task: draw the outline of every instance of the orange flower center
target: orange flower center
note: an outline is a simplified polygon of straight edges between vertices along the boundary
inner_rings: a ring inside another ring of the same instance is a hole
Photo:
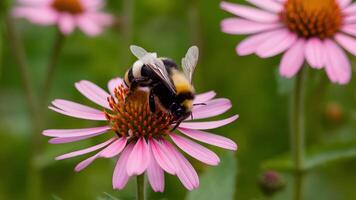
[[[336,0],[287,0],[284,6],[284,10],[280,14],[282,22],[287,26],[289,30],[296,33],[300,36],[305,38],[316,37],[323,39],[331,37],[338,31],[342,24],[343,17],[339,6]]]
[[[61,12],[66,12],[72,14],[79,14],[83,12],[84,12],[84,10],[83,6],[80,1],[81,0],[54,0],[52,4],[52,8],[53,7],[57,10]]]
[[[158,108],[154,113],[151,112],[148,105],[148,93],[143,91],[138,90],[134,92],[129,94],[128,89],[121,85],[114,90],[115,95],[107,98],[112,111],[105,111],[106,118],[109,121],[113,131],[114,131],[120,136],[126,136],[137,137],[141,136],[148,137],[155,137],[165,135],[167,135],[172,128],[171,127],[173,117],[166,112],[163,111]]]

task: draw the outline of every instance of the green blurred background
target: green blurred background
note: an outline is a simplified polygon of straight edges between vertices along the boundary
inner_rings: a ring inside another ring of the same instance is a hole
[[[59,98],[67,99],[95,106],[79,94],[74,87],[74,83],[83,79],[90,80],[105,88],[107,81],[113,77],[122,76],[134,59],[128,48],[130,44],[135,44],[179,61],[185,53],[188,47],[194,44],[199,46],[201,53],[198,67],[194,79],[195,88],[200,92],[214,89],[220,97],[226,97],[232,100],[233,107],[226,116],[238,113],[241,117],[234,123],[212,132],[234,139],[239,145],[238,152],[231,153],[209,146],[223,158],[219,167],[207,167],[197,161],[191,160],[201,176],[201,187],[193,192],[187,192],[175,176],[166,175],[166,187],[164,193],[153,193],[150,188],[147,189],[148,199],[240,199],[244,200],[267,199],[259,188],[258,181],[266,169],[264,162],[289,152],[289,97],[294,81],[280,78],[277,73],[280,56],[264,60],[254,56],[238,57],[234,50],[236,45],[243,37],[227,35],[220,31],[219,23],[223,18],[231,16],[219,9],[219,0],[184,0],[180,1],[162,0],[109,0],[107,10],[118,17],[118,23],[98,37],[90,38],[78,31],[66,38],[56,73],[50,99]],[[334,144],[351,151],[350,156],[341,162],[331,162],[323,165],[319,165],[306,174],[305,199],[342,200],[356,199],[356,160],[352,159],[355,155],[356,133],[356,81],[355,77],[347,86],[332,85],[326,79],[324,71],[309,70],[306,112],[307,116],[307,146],[316,149]],[[18,69],[10,50],[2,17],[0,24],[0,199],[25,199],[28,185],[28,165],[31,148],[30,141],[31,127]],[[47,138],[41,136],[40,154],[34,159],[41,170],[41,195],[43,199],[114,199],[135,199],[135,183],[133,178],[123,191],[113,191],[111,181],[115,160],[100,159],[78,174],[72,168],[86,156],[60,161],[53,160],[57,155],[96,144],[100,138],[70,144],[54,145],[47,144]],[[41,27],[31,24],[24,20],[16,20],[16,24],[24,43],[32,78],[38,97],[42,89],[49,55],[56,33],[55,27]],[[48,110],[44,128],[75,128],[95,126],[96,122],[75,119],[59,115]],[[282,169],[280,173],[286,186],[270,199],[290,199],[293,184],[291,175]],[[349,54],[355,71],[356,59]]]

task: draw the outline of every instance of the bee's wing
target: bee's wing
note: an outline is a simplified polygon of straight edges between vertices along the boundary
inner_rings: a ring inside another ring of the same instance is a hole
[[[199,50],[197,46],[193,46],[189,48],[185,56],[182,60],[182,65],[183,71],[185,75],[192,84],[192,77],[196,66],[198,61],[199,54]]]
[[[131,44],[130,48],[131,52],[147,66],[151,68],[155,73],[172,92],[176,93],[175,88],[170,78],[162,60],[157,58],[157,54],[155,53],[150,53],[141,47],[136,46]]]

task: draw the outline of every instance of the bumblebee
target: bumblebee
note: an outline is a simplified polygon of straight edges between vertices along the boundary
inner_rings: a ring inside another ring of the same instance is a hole
[[[195,45],[189,48],[185,56],[182,60],[182,67],[183,71],[180,71],[177,64],[172,60],[168,58],[157,58],[157,53],[150,53],[140,47],[132,45],[130,47],[131,51],[138,59],[131,68],[127,70],[124,81],[126,85],[132,91],[136,90],[139,87],[145,87],[149,88],[149,105],[151,112],[155,112],[156,108],[156,101],[168,112],[173,116],[173,120],[175,124],[175,128],[185,119],[190,116],[192,112],[193,102],[195,95],[195,91],[192,82],[192,78],[198,59],[199,50]]]

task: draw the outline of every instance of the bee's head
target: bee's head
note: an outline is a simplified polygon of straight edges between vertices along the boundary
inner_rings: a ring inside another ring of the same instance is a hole
[[[191,115],[191,113],[190,109],[186,109],[188,108],[178,103],[175,102],[171,104],[171,108],[170,109],[171,113],[173,116],[174,120],[179,121],[181,121],[185,119]]]

